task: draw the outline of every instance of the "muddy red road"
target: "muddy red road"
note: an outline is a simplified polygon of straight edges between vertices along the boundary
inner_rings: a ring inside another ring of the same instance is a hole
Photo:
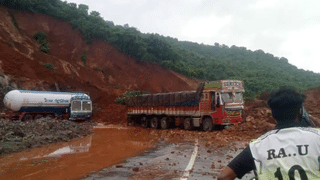
[[[0,157],[0,179],[9,179],[14,180],[27,179],[76,179],[80,178],[92,172],[119,162],[123,161],[125,158],[136,155],[142,152],[146,149],[151,148],[153,144],[150,137],[145,135],[149,133],[148,131],[140,128],[120,129],[114,128],[109,129],[95,129],[95,133],[91,136],[66,143],[59,143],[45,147],[28,150],[19,153],[11,154]]]
[[[116,164],[124,164],[130,161],[130,157],[136,157],[133,163],[140,165],[141,161],[143,165],[152,164],[156,167],[162,166],[167,167],[171,166],[162,163],[175,164],[174,169],[162,169],[158,175],[162,175],[171,172],[170,177],[182,177],[186,168],[195,145],[194,140],[199,139],[199,152],[195,158],[195,173],[190,175],[190,179],[194,178],[204,177],[203,172],[210,179],[216,175],[230,159],[223,159],[221,164],[218,159],[223,156],[218,153],[219,149],[228,149],[228,151],[236,152],[240,148],[236,143],[240,140],[236,137],[230,136],[223,131],[206,132],[198,131],[188,131],[177,128],[176,129],[160,130],[146,129],[139,127],[134,127],[114,126],[110,125],[95,128],[95,133],[91,136],[81,139],[74,140],[67,143],[60,143],[44,147],[24,151],[19,153],[11,154],[0,157],[0,179],[21,179],[25,180],[38,179],[81,179],[88,175],[108,167],[112,168]],[[150,156],[154,158],[149,158],[144,154],[148,149],[153,151],[160,140],[166,142]],[[123,179],[132,179],[129,177],[139,177],[135,179],[141,179],[141,177],[149,177],[139,171],[135,174],[126,177]],[[129,165],[129,171],[133,172],[134,168]],[[102,178],[105,179],[111,178],[103,175]],[[121,180],[123,173],[118,173]],[[215,163],[215,168],[210,167]],[[151,168],[149,166],[141,168]],[[204,153],[207,157],[203,158]],[[169,159],[174,161],[170,163]],[[112,170],[114,174],[117,172]]]

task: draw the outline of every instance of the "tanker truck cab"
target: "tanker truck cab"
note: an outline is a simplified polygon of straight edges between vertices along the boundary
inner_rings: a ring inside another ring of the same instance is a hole
[[[74,95],[71,97],[70,108],[70,120],[85,119],[87,119],[91,118],[92,114],[92,101],[91,101],[89,96],[85,94],[80,94],[82,95]]]

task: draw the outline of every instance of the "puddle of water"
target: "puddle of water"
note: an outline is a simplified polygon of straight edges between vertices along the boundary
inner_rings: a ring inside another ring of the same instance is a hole
[[[100,123],[99,122],[97,126],[94,126],[95,129],[100,128],[100,129],[103,128],[101,129],[107,128],[108,130],[108,128],[121,130],[122,129],[129,129],[126,127],[124,127],[120,125],[114,125],[112,124],[108,125],[104,125]]]
[[[18,153],[6,155],[0,157],[0,179],[9,179],[13,180],[18,179],[24,179],[28,180],[35,179],[78,179],[90,173],[120,162],[124,160],[125,158],[136,155],[154,146],[151,142],[152,137],[148,135],[150,133],[148,129],[138,129],[134,128],[126,129],[96,128],[94,134],[85,138],[75,140],[65,143],[60,143],[40,148],[31,149]]]
[[[21,162],[22,161],[25,161],[30,159],[49,158],[57,158],[63,156],[63,155],[72,154],[86,152],[88,152],[91,146],[92,138],[92,136],[87,136],[87,137],[72,141],[73,142],[68,143],[68,145],[58,149],[48,154],[43,155],[37,154],[36,156],[32,157],[33,153],[28,154],[28,157],[24,156],[20,157]]]

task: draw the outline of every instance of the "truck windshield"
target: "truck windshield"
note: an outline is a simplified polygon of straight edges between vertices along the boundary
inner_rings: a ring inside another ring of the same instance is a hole
[[[224,92],[226,93],[221,93],[221,96],[223,100],[223,102],[230,103],[242,103],[243,101],[242,93],[241,92],[237,92],[233,94],[232,92]]]
[[[72,111],[81,111],[81,101],[72,101]]]
[[[85,111],[91,111],[91,102],[89,101],[83,101],[83,103],[82,110]]]
[[[235,93],[235,95],[234,102],[237,103],[242,103],[243,102],[243,98],[242,93],[239,92]]]
[[[233,97],[232,92],[224,92],[226,93],[221,93],[221,95],[223,102],[230,103],[234,102],[233,101]]]

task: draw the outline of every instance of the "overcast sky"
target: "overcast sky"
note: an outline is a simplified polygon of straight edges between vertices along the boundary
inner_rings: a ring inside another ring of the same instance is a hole
[[[89,11],[98,11],[105,20],[113,21],[115,25],[120,25],[129,24],[130,27],[135,27],[143,33],[157,33],[161,35],[177,38],[181,41],[189,41],[211,45],[215,43],[224,44],[230,46],[246,47],[253,51],[260,49],[277,57],[284,57],[288,59],[290,64],[296,65],[299,69],[309,70],[320,74],[320,54],[318,49],[320,40],[320,0],[210,0],[89,0],[67,0],[77,4],[84,4],[89,6]]]

